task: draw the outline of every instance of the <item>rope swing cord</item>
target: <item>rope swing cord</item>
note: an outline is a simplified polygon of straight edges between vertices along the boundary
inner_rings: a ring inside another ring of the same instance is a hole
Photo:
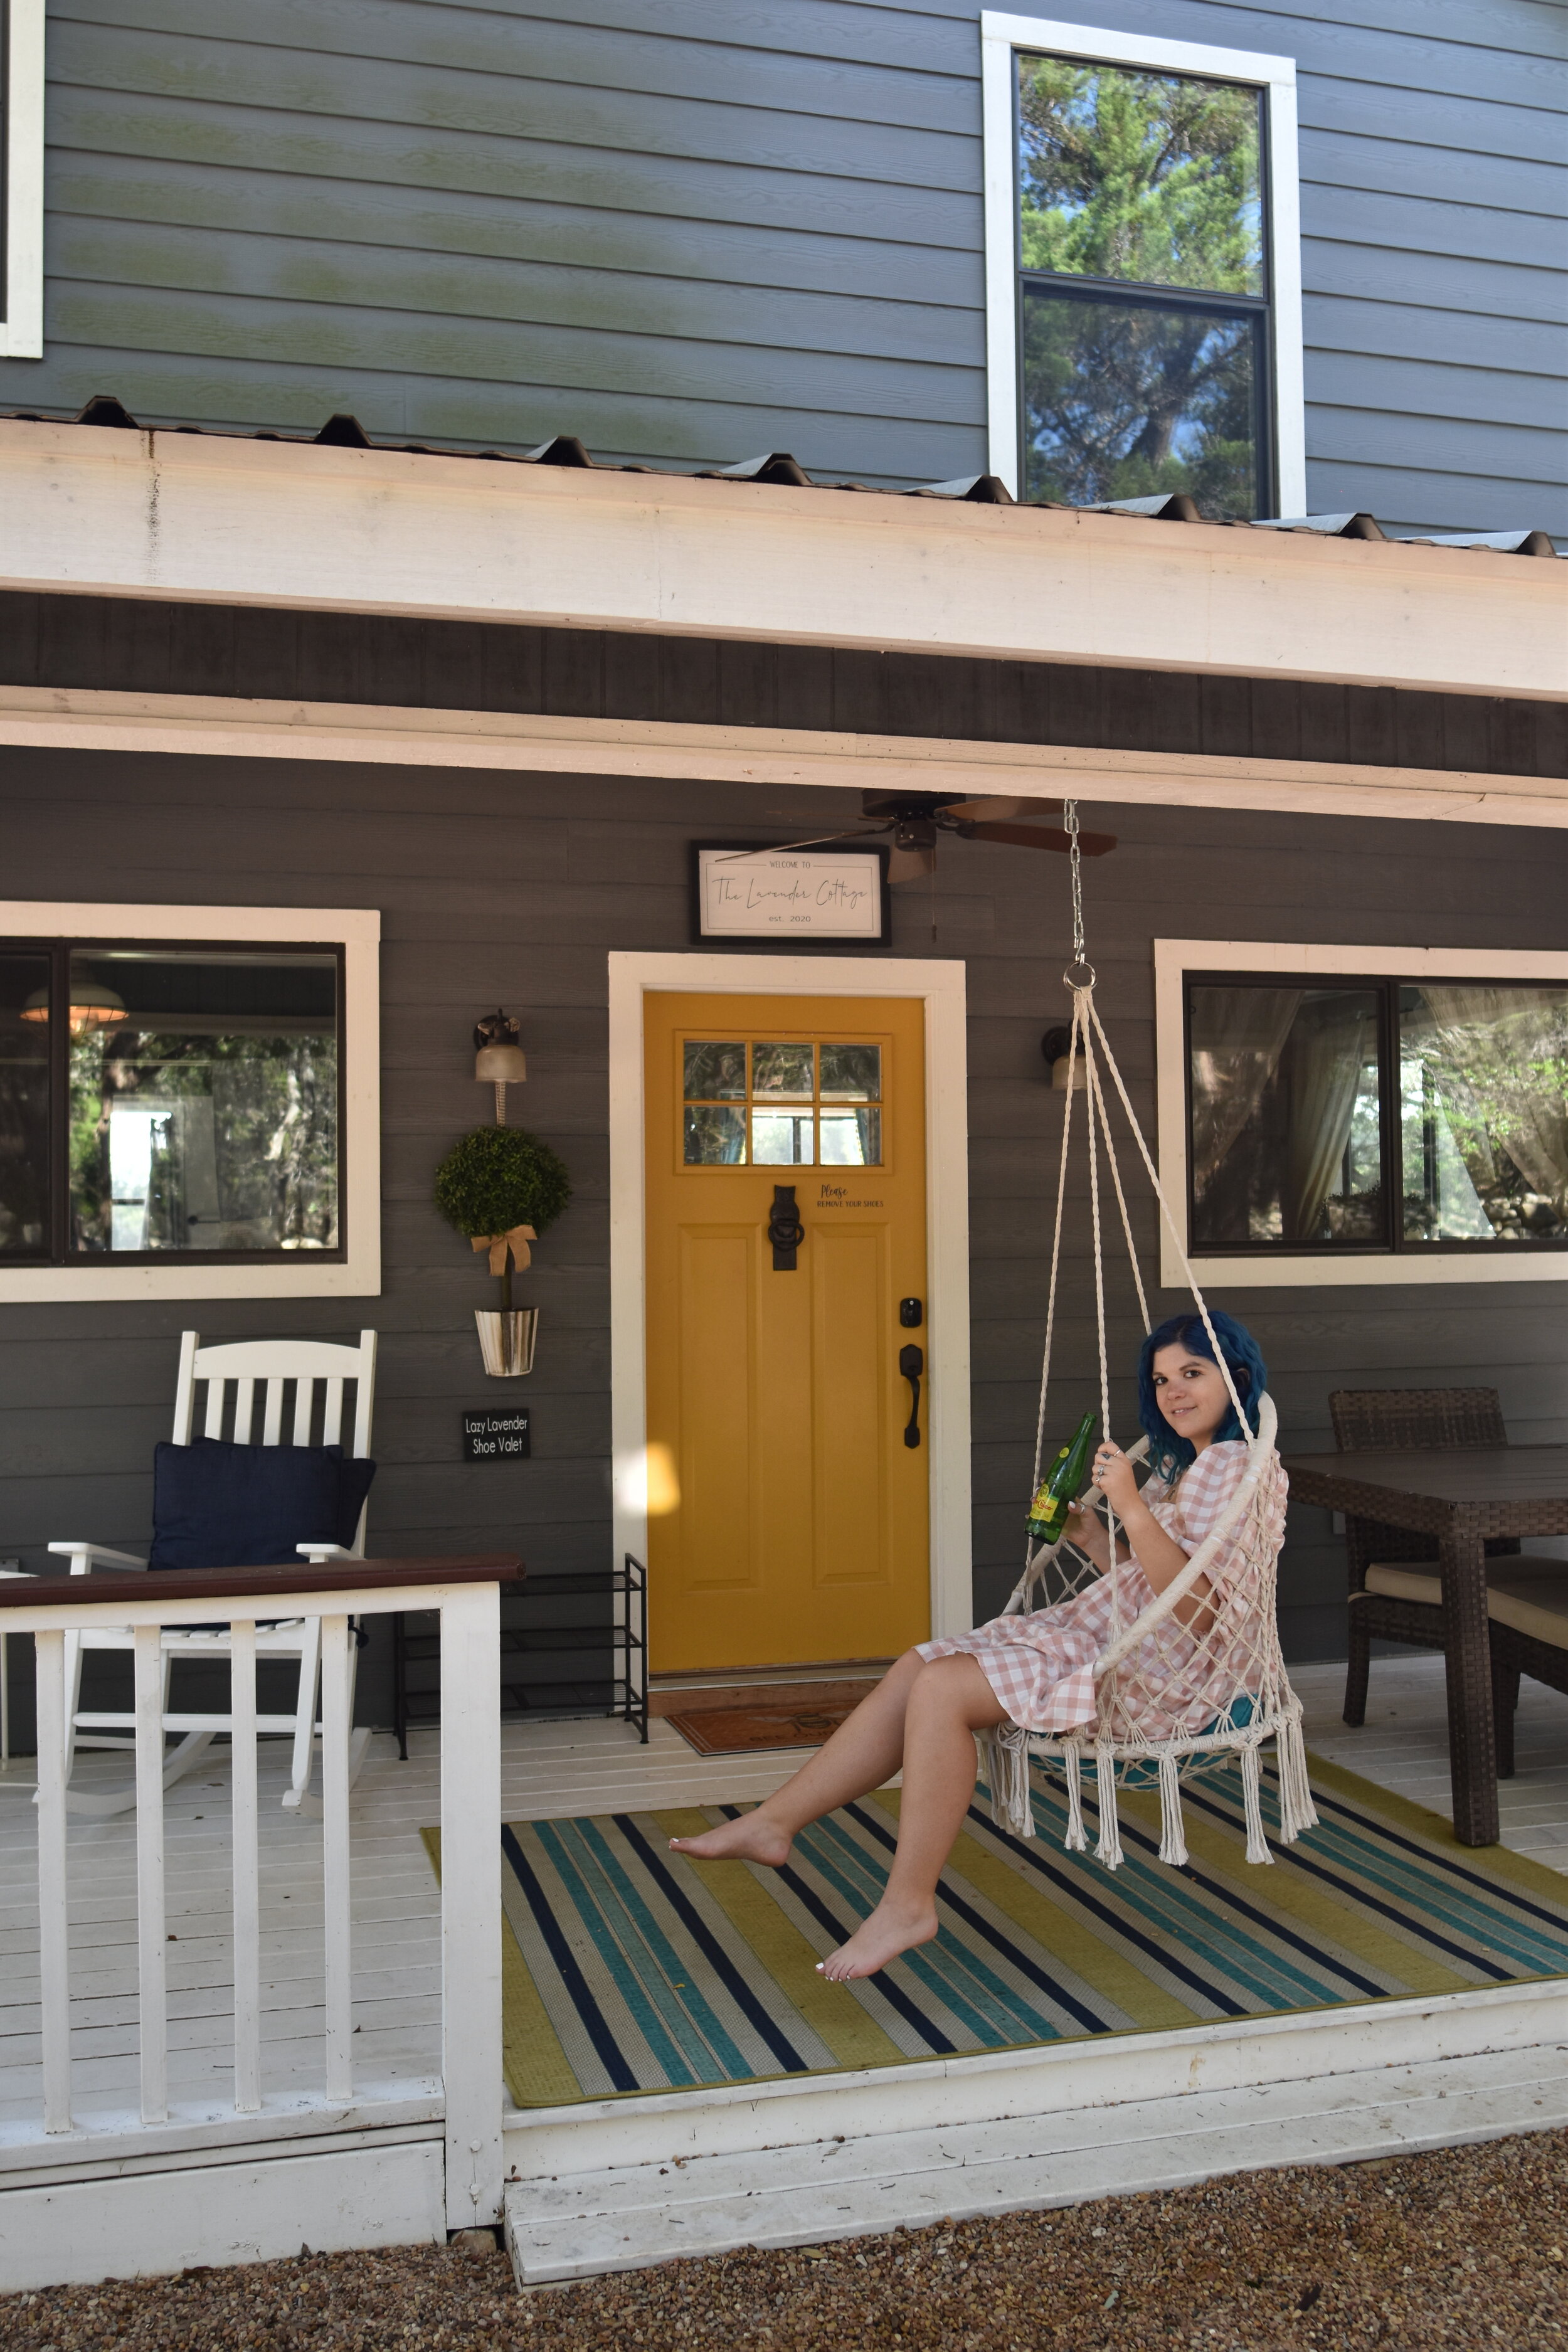
[[[1070,1071],[1083,1056],[1087,1171],[1093,1259],[1101,1431],[1110,1435],[1110,1412],[1100,1157],[1114,1194],[1144,1334],[1152,1327],[1109,1112],[1103,1076],[1109,1076],[1205,1331],[1249,1453],[1240,1486],[1184,1569],[1146,1608],[1127,1621],[1123,1574],[1114,1566],[1108,1572],[1111,1602],[1109,1641],[1095,1663],[1096,1723],[1058,1737],[1010,1725],[984,1736],[986,1776],[998,1824],[1025,1838],[1035,1834],[1028,1781],[1031,1753],[1063,1772],[1068,1800],[1067,1848],[1084,1851],[1080,1768],[1092,1743],[1100,1823],[1097,1857],[1112,1869],[1122,1860],[1117,1821],[1117,1786],[1159,1786],[1162,1802],[1162,1861],[1184,1864],[1180,1779],[1240,1757],[1248,1862],[1270,1863],[1261,1809],[1260,1746],[1272,1737],[1279,1756],[1279,1842],[1289,1844],[1316,1822],[1306,1769],[1300,1705],[1287,1680],[1277,1633],[1276,1580],[1282,1474],[1275,1449],[1277,1410],[1266,1392],[1245,1410],[1093,998],[1098,978],[1086,949],[1078,804],[1068,800],[1063,812],[1071,860],[1072,959],[1062,977],[1071,997]],[[1042,1477],[1077,1087],[1066,1090],[1031,1492]],[[1050,1574],[1063,1601],[1086,1591],[1100,1571],[1064,1534],[1055,1544],[1026,1545],[1024,1572],[1003,1613],[1027,1614]],[[1173,1613],[1200,1586],[1223,1550],[1233,1567],[1207,1591],[1208,1627],[1196,1634]],[[1205,1694],[1201,1725],[1169,1721],[1173,1678]],[[1114,1512],[1099,1486],[1089,1486],[1081,1506],[1103,1505],[1113,1564],[1119,1531]],[[1125,1451],[1134,1463],[1148,1454],[1146,1436]],[[1216,1677],[1229,1696],[1216,1710],[1212,1699]]]

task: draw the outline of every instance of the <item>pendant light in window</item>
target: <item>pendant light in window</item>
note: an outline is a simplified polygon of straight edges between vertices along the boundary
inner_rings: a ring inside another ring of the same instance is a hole
[[[68,1030],[73,1037],[123,1024],[127,1010],[123,999],[112,989],[93,982],[79,990],[79,1001],[72,1001],[68,1008]],[[21,1010],[22,1020],[45,1027],[50,1020],[50,992],[47,987],[29,994]]]

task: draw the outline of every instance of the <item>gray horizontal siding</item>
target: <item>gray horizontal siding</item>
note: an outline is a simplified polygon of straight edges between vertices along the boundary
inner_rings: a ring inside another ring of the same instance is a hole
[[[516,0],[64,0],[50,8],[47,348],[42,362],[0,362],[0,404],[69,413],[105,388],[149,420],[300,430],[349,408],[375,434],[515,448],[569,429],[606,457],[695,466],[789,446],[811,470],[900,485],[979,469],[985,457],[976,0],[596,0],[591,15]],[[1106,0],[1088,16],[1118,28],[1296,56],[1300,69],[1310,503],[1359,503],[1409,529],[1568,525],[1563,459],[1564,16],[1537,0],[1342,0],[1331,15],[1207,0]]]
[[[180,1328],[189,1321],[213,1338],[295,1330],[345,1337],[370,1320],[383,1334],[371,1529],[377,1552],[518,1548],[538,1570],[603,1566],[608,1549],[608,1247],[606,950],[686,946],[688,842],[854,814],[853,794],[672,784],[652,800],[636,781],[11,750],[0,751],[0,811],[11,889],[24,897],[377,906],[383,916],[384,1294],[370,1302],[31,1305],[7,1308],[0,1332],[0,1549],[40,1566],[47,1540],[74,1531],[134,1549],[149,1533],[151,1448],[168,1430]],[[1172,929],[1172,908],[1222,908],[1214,928],[1240,938],[1568,949],[1568,845],[1560,834],[1125,807],[1113,819],[1122,846],[1096,870],[1091,923],[1102,1010],[1142,1116],[1151,1114],[1153,1050],[1150,940]],[[1068,917],[1065,869],[984,844],[944,847],[936,882],[937,954],[968,961],[977,1609],[994,1610],[1017,1570],[1048,1268],[1053,1154],[1064,1102],[1044,1084],[1037,1038],[1058,1013]],[[1222,1301],[1258,1331],[1289,1446],[1328,1445],[1327,1396],[1335,1385],[1492,1381],[1516,1440],[1568,1437],[1568,1360],[1557,1288],[1345,1289],[1231,1292]],[[542,1315],[531,1463],[468,1468],[458,1462],[458,1409],[486,1401],[470,1316],[489,1280],[430,1202],[431,1171],[452,1138],[481,1117],[466,1040],[477,1010],[498,1000],[522,1013],[530,1080],[513,1111],[566,1158],[576,1195],[523,1279]],[[1286,1635],[1295,1654],[1333,1654],[1342,1642],[1344,1562],[1322,1513],[1294,1509],[1283,1583]],[[1051,1426],[1065,1428],[1094,1400],[1093,1301],[1085,1255],[1075,1246],[1066,1264]],[[1115,1427],[1130,1428],[1136,1327],[1123,1273],[1111,1266]],[[929,955],[931,900],[925,888],[894,893],[895,951]],[[385,1650],[379,1630],[364,1664],[369,1712],[386,1719]],[[1131,1205],[1146,1265],[1156,1248],[1154,1207],[1134,1185]],[[1074,1179],[1075,1233],[1087,1232],[1087,1202]]]

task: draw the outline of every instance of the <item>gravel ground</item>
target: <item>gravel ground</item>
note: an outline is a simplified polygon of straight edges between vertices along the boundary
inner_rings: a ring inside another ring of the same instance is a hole
[[[1568,2132],[1352,2167],[1301,2168],[1225,2179],[1204,2187],[776,2252],[750,2251],[519,2295],[500,2253],[429,2248],[326,2256],[0,2299],[3,2352],[442,2352],[524,2347],[534,2352],[632,2352],[632,2347],[757,2347],[771,2352],[868,2352],[896,2346],[951,2352],[1128,2352],[1198,2346],[1205,2352],[1328,2352],[1378,2346],[1403,2352],[1506,2346],[1513,2352],[1568,2351]]]

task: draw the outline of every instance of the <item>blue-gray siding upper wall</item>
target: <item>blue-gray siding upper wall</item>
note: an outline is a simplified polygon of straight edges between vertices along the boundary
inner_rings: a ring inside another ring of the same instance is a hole
[[[49,0],[46,356],[0,362],[0,405],[72,414],[94,391],[114,390],[142,420],[300,431],[347,408],[374,434],[511,449],[574,431],[601,457],[701,466],[784,446],[813,472],[900,485],[980,470],[985,461],[977,0],[590,0],[535,8],[504,0]],[[1332,16],[1204,0],[1086,0],[1068,13],[1116,29],[1293,55],[1300,63],[1310,503],[1368,509],[1402,530],[1567,526],[1564,295],[1568,13],[1542,0],[1339,0]]]

